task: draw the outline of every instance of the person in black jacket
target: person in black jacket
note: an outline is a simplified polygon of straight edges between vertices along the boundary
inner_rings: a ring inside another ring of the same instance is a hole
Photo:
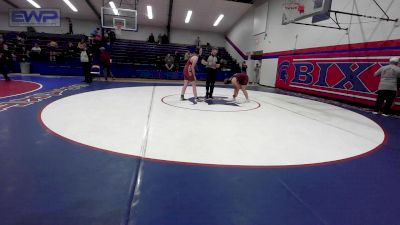
[[[151,43],[155,43],[155,38],[153,34],[154,33],[151,33],[148,39],[148,42]]]
[[[13,56],[12,58],[12,54],[8,49],[8,47],[5,43],[0,51],[0,71],[6,81],[10,81],[11,80],[8,75],[9,72],[12,64]]]

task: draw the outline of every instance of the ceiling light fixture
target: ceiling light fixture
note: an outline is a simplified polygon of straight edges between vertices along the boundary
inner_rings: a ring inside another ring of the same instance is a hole
[[[118,9],[116,7],[114,2],[112,1],[110,1],[109,4],[113,11],[115,15],[119,15]]]
[[[189,23],[192,15],[192,11],[190,10],[188,10],[185,21],[185,23]]]
[[[41,6],[33,0],[27,0],[28,2],[36,8],[41,8]]]
[[[78,12],[77,8],[68,0],[63,0],[69,7],[72,11],[77,12]]]
[[[222,19],[223,19],[224,15],[223,14],[219,15],[219,16],[213,25],[214,26],[218,26]]]
[[[152,6],[148,5],[147,6],[147,15],[150,20],[154,18],[153,17]]]

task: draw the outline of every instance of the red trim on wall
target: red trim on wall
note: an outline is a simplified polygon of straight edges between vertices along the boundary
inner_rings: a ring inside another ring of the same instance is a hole
[[[246,60],[248,58],[247,54],[246,54],[242,51],[241,50],[238,46],[234,44],[232,40],[230,40],[226,35],[225,37],[226,41],[231,45],[242,58],[244,60]]]

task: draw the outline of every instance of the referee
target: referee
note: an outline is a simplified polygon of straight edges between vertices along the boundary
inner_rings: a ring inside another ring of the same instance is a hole
[[[211,53],[206,62],[203,58],[202,63],[202,64],[206,66],[206,71],[207,75],[206,80],[206,94],[205,99],[213,98],[213,93],[216,80],[217,72],[217,70],[220,66],[219,61],[217,57],[218,52],[218,48],[214,47],[213,46]]]

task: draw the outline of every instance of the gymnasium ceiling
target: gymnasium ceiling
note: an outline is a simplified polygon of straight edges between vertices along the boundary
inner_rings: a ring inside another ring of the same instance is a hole
[[[174,28],[205,31],[220,32],[227,32],[233,26],[235,22],[239,20],[251,6],[251,0],[236,0],[232,1],[220,0],[174,0],[171,22],[171,27]],[[138,25],[147,25],[163,27],[167,26],[168,20],[169,0],[139,0],[137,5],[138,13]],[[73,19],[96,20],[98,18],[95,12],[92,10],[87,2],[91,3],[99,14],[104,0],[70,0],[77,8],[79,12],[74,12],[61,0],[34,0],[44,8],[60,8],[62,13],[62,17],[69,17]],[[0,13],[7,13],[9,8],[13,8],[7,1],[21,8],[33,8],[26,0],[0,0]],[[126,3],[134,2],[134,0],[113,0],[118,7],[121,3],[121,8],[131,8],[134,6]],[[153,8],[154,19],[150,21],[147,17],[146,5],[151,5]],[[193,15],[189,24],[184,23],[187,11],[189,9],[193,11]],[[219,14],[224,14],[224,18],[218,27],[212,26]]]

